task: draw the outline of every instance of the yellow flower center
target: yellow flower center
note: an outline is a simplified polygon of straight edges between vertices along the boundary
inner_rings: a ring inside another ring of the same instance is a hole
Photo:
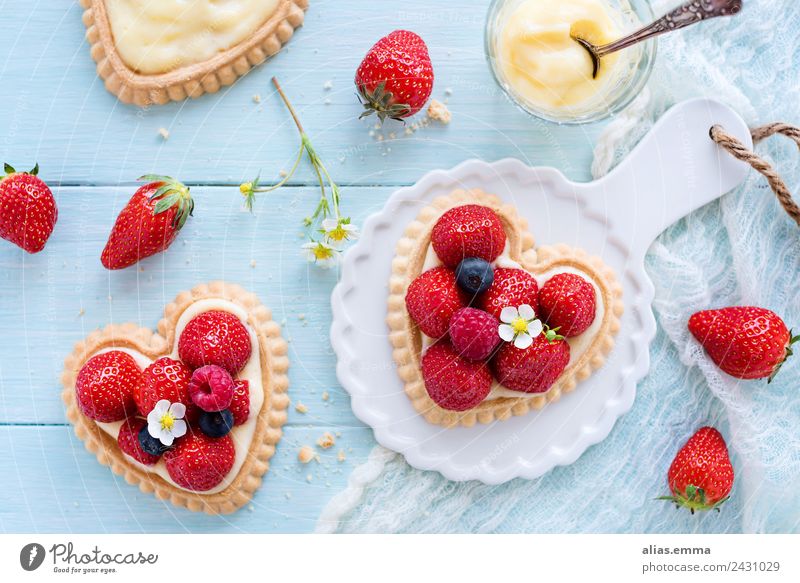
[[[312,250],[313,253],[316,260],[324,260],[329,259],[333,257],[333,250],[326,247],[318,243]]]
[[[523,333],[528,331],[528,322],[524,318],[518,317],[513,320],[511,324],[512,329],[514,330],[515,334]]]
[[[252,183],[247,182],[249,183],[242,183],[239,188],[241,193],[246,196],[252,188]]]
[[[327,232],[327,236],[332,240],[337,241],[337,242],[346,240],[348,236],[347,231],[340,225],[336,225],[338,226]]]
[[[161,426],[162,430],[166,430],[168,431],[173,429],[175,421],[175,418],[171,414],[167,413],[160,418]]]

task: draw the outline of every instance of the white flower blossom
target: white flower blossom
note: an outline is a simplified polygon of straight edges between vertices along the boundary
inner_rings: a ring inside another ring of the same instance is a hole
[[[165,399],[157,402],[154,408],[147,416],[148,428],[148,432],[153,438],[158,439],[164,446],[172,446],[174,439],[185,435],[187,430],[187,425],[183,418],[186,412],[186,406],[180,402],[172,403]]]
[[[525,349],[531,346],[535,338],[543,332],[543,324],[537,318],[534,310],[529,304],[523,304],[517,308],[511,307],[506,307],[502,309],[500,316],[501,323],[498,330],[499,335],[501,339],[507,342],[513,342],[515,347],[519,349]]]
[[[359,236],[359,232],[357,226],[350,223],[349,219],[339,218],[341,219],[327,218],[322,221],[321,226],[326,242],[330,245],[336,248],[340,248],[349,241],[356,240]]]
[[[340,251],[324,241],[311,241],[302,245],[302,251],[308,261],[317,265],[323,268],[329,268],[335,266],[339,259]]]

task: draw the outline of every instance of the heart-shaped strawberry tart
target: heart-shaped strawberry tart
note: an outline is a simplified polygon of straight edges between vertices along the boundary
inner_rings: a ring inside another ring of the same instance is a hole
[[[204,511],[211,514],[230,513],[246,504],[260,485],[281,435],[289,402],[287,345],[270,313],[253,294],[236,285],[214,282],[181,293],[166,308],[157,333],[132,324],[112,325],[88,335],[66,359],[62,379],[67,416],[86,448],[97,456],[97,460],[145,492],[193,511]]]
[[[480,190],[458,191],[433,201],[406,230],[397,247],[390,284],[387,319],[394,356],[405,389],[414,406],[429,422],[449,426],[485,423],[527,413],[559,398],[602,366],[613,345],[623,309],[622,290],[612,269],[585,251],[565,245],[534,247],[534,240],[515,208]]]
[[[106,88],[123,102],[146,106],[197,97],[205,93],[213,93],[232,83],[279,50],[293,35],[295,29],[302,25],[309,0],[238,0],[234,2],[220,2],[216,0],[123,0],[81,0],[92,58],[96,61],[98,74],[105,82]]]

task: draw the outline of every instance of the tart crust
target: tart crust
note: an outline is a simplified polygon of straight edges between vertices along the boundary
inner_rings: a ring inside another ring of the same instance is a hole
[[[563,393],[570,392],[602,365],[614,345],[614,337],[620,327],[620,318],[623,312],[622,289],[613,270],[598,257],[588,255],[584,250],[563,245],[534,247],[534,237],[528,232],[528,222],[519,216],[514,206],[503,202],[496,196],[475,189],[454,191],[449,195],[438,198],[421,210],[416,220],[409,224],[397,245],[390,281],[387,322],[390,329],[390,341],[393,347],[393,357],[406,392],[416,410],[429,422],[447,427],[472,426],[477,422],[486,424],[524,414],[558,400]],[[422,336],[406,309],[405,298],[408,287],[422,271],[434,225],[446,210],[465,204],[479,204],[493,209],[500,218],[507,236],[511,258],[534,275],[560,267],[573,267],[590,275],[600,289],[605,308],[602,322],[595,338],[581,357],[567,367],[553,386],[546,392],[530,397],[504,397],[484,401],[474,408],[461,412],[445,410],[432,401],[427,392],[421,373]]]
[[[203,511],[209,514],[229,514],[247,504],[261,484],[263,475],[268,471],[269,462],[282,435],[282,427],[287,418],[288,398],[288,346],[281,336],[279,325],[272,320],[271,313],[253,294],[236,285],[220,282],[211,282],[180,293],[165,309],[164,316],[158,323],[158,333],[132,324],[112,325],[92,333],[84,340],[77,343],[72,353],[66,358],[61,380],[63,385],[62,398],[66,406],[67,419],[73,424],[75,433],[84,443],[86,449],[95,454],[100,464],[110,466],[112,471],[145,493],[152,493],[158,498],[196,512]],[[77,405],[75,393],[76,378],[81,368],[92,355],[105,348],[128,348],[139,352],[152,360],[170,354],[175,344],[176,327],[182,313],[195,302],[204,299],[224,299],[240,306],[247,312],[247,323],[255,332],[258,339],[264,399],[246,458],[234,479],[221,491],[209,494],[177,488],[155,473],[146,471],[129,460],[118,447],[116,439],[101,429],[96,422],[83,415]]]
[[[116,48],[107,13],[105,0],[79,0],[84,9],[83,18],[92,57],[97,64],[98,75],[104,80],[107,89],[125,103],[131,103],[141,107],[198,97],[206,93],[214,93],[224,86],[230,85],[253,68],[278,52],[304,21],[304,11],[308,6],[308,0],[280,0],[273,15],[250,36],[206,61],[189,65],[156,75],[144,75],[130,68],[121,58]]]

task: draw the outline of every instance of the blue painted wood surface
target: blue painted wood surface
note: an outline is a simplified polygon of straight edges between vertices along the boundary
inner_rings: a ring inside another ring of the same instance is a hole
[[[275,74],[282,80],[320,154],[344,189],[344,209],[358,223],[381,207],[395,186],[414,183],[423,173],[474,157],[492,160],[513,155],[536,165],[555,165],[573,179],[587,179],[593,141],[601,127],[560,128],[535,122],[506,101],[493,84],[482,52],[485,0],[432,9],[430,0],[405,0],[398,8],[366,12],[361,0],[312,0],[306,24],[283,52],[230,88],[197,100],[146,109],[122,105],[102,87],[89,56],[78,3],[65,0],[0,1],[0,157],[22,168],[39,161],[43,176],[54,188],[60,210],[59,224],[45,252],[33,257],[0,240],[0,484],[5,495],[0,502],[0,532],[233,532],[310,531],[328,498],[345,486],[350,469],[364,459],[374,443],[370,431],[353,418],[346,393],[336,382],[328,332],[330,315],[329,296],[337,275],[306,266],[299,254],[301,218],[313,208],[317,194],[305,166],[288,187],[259,201],[255,216],[244,214],[235,185],[261,171],[265,179],[278,178],[278,171],[289,166],[297,148],[297,134],[268,80]],[[58,380],[62,361],[77,340],[106,323],[131,321],[155,327],[164,305],[179,291],[211,279],[226,279],[254,290],[273,311],[290,343],[292,400],[310,407],[305,416],[292,410],[272,468],[251,507],[229,517],[210,517],[181,510],[142,494],[96,462],[75,437],[65,421]],[[454,117],[451,126],[429,126],[407,136],[400,124],[390,124],[372,135],[374,121],[357,121],[360,110],[351,81],[356,67],[368,47],[383,34],[400,27],[418,31],[429,44],[437,76],[434,97],[448,100]],[[134,190],[134,178],[148,172],[170,173],[192,185],[198,211],[168,253],[142,262],[141,267],[113,273],[103,270],[98,257],[116,214]],[[322,463],[299,466],[296,451],[326,431],[341,433],[336,447],[323,455]],[[171,132],[168,141],[157,135],[162,126]],[[335,460],[340,448],[347,453],[345,462]]]

